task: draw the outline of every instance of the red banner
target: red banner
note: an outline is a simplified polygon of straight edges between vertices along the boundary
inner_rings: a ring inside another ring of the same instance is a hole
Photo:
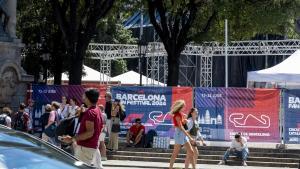
[[[228,120],[225,121],[225,124],[228,131],[226,135],[225,134],[226,139],[233,139],[235,132],[240,132],[251,141],[257,141],[261,142],[272,141],[279,141],[279,120],[280,98],[280,91],[275,89],[255,89],[254,97],[252,106],[248,106],[238,107],[233,108],[228,105],[227,113],[225,108],[225,114]],[[242,94],[240,99],[247,99]]]

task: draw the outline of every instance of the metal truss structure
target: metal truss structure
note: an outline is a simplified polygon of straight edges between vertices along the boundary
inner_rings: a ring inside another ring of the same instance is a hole
[[[165,85],[167,82],[167,73],[168,69],[167,62],[167,57],[165,56],[156,55],[156,52],[154,51],[158,51],[160,47],[160,45],[155,45],[150,49],[153,51],[149,51],[149,55],[153,55],[152,56],[146,57],[146,64],[147,68],[146,72],[147,80],[147,85],[159,85],[156,83],[163,82]],[[153,38],[155,42],[159,42],[160,40],[158,35],[154,30]]]
[[[187,85],[194,86],[198,86],[196,81],[199,73],[200,73],[200,81],[199,86],[206,87],[212,87],[213,57],[221,56],[225,56],[225,46],[223,43],[213,42],[208,42],[201,45],[191,44],[187,45],[182,53],[181,64],[180,67],[183,68],[180,73],[187,81]],[[298,49],[300,49],[300,40],[257,40],[253,41],[234,41],[229,43],[228,50],[228,56],[288,56],[295,52]],[[110,63],[104,61],[128,58],[138,58],[138,49],[137,45],[111,44],[100,44],[90,43],[88,50],[92,55],[91,59],[100,59],[101,67],[105,67],[105,70],[101,68],[101,73],[104,73],[110,76]],[[147,76],[156,80],[166,82],[167,71],[165,71],[167,66],[166,58],[167,54],[162,43],[156,42],[148,43],[148,49],[146,54],[147,62]],[[190,58],[193,56],[200,57],[200,66],[198,66],[198,60],[194,61]],[[192,71],[194,75],[195,73],[194,80],[189,77]],[[191,71],[185,71],[184,68],[192,68]]]

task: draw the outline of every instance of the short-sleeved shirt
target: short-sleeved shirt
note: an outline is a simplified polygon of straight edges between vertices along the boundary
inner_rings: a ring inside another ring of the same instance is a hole
[[[6,126],[12,122],[11,118],[7,115],[6,114],[2,114],[1,113],[0,118],[5,118],[5,122]]]
[[[230,148],[234,148],[239,151],[242,151],[243,148],[247,148],[247,139],[245,137],[241,136],[242,137],[242,141],[243,145],[242,147],[241,144],[234,139],[232,141]]]
[[[79,141],[77,141],[77,144],[84,147],[96,149],[98,148],[98,141],[102,127],[102,120],[100,108],[93,106],[89,108],[82,114],[82,116],[80,121],[80,125],[78,135],[82,134],[82,133],[86,132],[86,122],[89,121],[94,122],[94,133],[92,137],[88,139]]]
[[[142,125],[139,126],[139,127],[136,125],[132,125],[134,126],[131,126],[129,130],[130,130],[130,133],[131,131],[134,137],[136,137],[142,129],[144,134],[145,132],[145,127]]]
[[[177,117],[179,117],[181,122],[183,122],[180,124],[183,124],[184,117],[183,113],[179,112],[175,113],[174,112],[173,120],[173,124],[175,127],[179,127],[179,125],[176,120]]]

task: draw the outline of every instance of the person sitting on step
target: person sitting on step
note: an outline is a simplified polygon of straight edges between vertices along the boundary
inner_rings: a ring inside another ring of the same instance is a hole
[[[238,158],[242,159],[242,164],[243,166],[247,166],[247,165],[246,161],[249,154],[249,151],[247,145],[247,139],[245,137],[241,136],[241,133],[237,133],[232,141],[230,148],[228,148],[224,155],[223,160],[219,162],[219,166],[220,165],[226,164],[229,157],[231,155],[237,156]]]
[[[145,132],[145,127],[141,124],[141,120],[142,119],[139,118],[135,119],[135,124],[131,126],[127,134],[126,138],[127,142],[127,146],[130,147],[130,146],[134,146],[138,145],[141,141],[143,136],[144,136]],[[131,145],[131,140],[134,143],[132,144]]]

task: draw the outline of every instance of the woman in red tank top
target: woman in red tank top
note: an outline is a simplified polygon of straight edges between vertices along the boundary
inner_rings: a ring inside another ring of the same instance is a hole
[[[194,153],[192,148],[191,143],[194,143],[194,140],[186,130],[183,125],[186,125],[187,121],[185,115],[181,112],[184,108],[185,104],[184,100],[179,100],[174,103],[174,104],[170,113],[173,117],[173,122],[175,129],[174,137],[175,143],[172,155],[170,161],[169,169],[173,169],[173,166],[177,156],[183,144],[187,152],[185,162],[185,168],[188,169],[189,167],[189,162],[191,162],[192,166],[193,169],[197,168],[196,167],[194,156]]]

